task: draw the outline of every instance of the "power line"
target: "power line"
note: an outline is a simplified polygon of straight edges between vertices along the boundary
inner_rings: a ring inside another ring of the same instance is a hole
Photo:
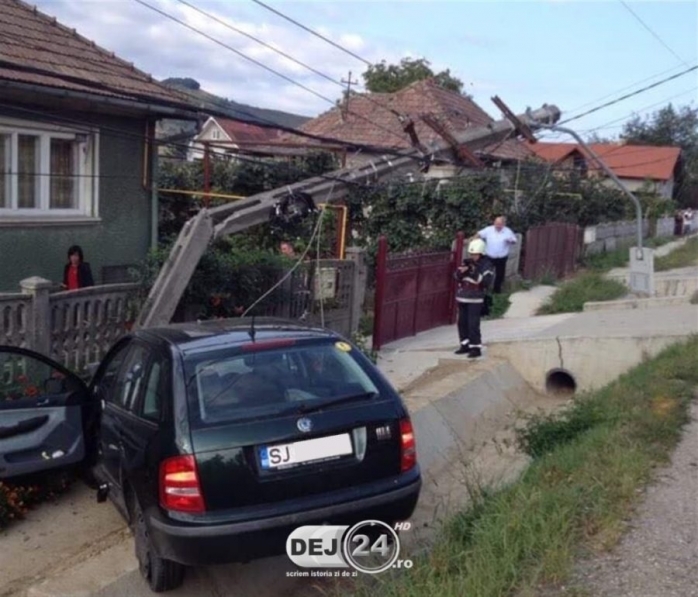
[[[335,101],[305,85],[251,57],[227,44],[194,27],[172,15],[142,0],[134,0],[134,1],[166,18],[175,22],[186,28],[227,49],[246,60],[300,88],[325,101],[333,106],[337,105]],[[352,115],[401,140],[404,141],[404,137],[394,131],[376,123],[369,119],[352,111],[347,111]],[[399,116],[400,113],[394,112]]]
[[[351,56],[369,66],[373,66],[372,63],[353,52],[330,39],[304,25],[298,21],[288,16],[276,9],[266,4],[260,0],[252,0],[252,1],[277,15],[282,18],[324,41],[345,53]]]
[[[650,109],[667,103],[676,98],[690,93],[694,93],[698,88],[698,86],[694,86],[687,90],[669,97],[659,102],[654,103],[634,111],[624,117],[618,118],[596,127],[582,131],[585,133],[590,133],[608,128],[617,128],[608,126],[630,118],[635,114],[639,112],[643,112]]]
[[[698,69],[698,65],[695,65],[676,74],[661,80],[657,82],[611,101],[596,107],[581,114],[560,122],[560,125],[576,120],[610,106],[654,88]]]
[[[246,32],[230,24],[214,15],[199,8],[185,0],[176,0],[180,3],[188,7],[202,15],[210,19],[239,34],[244,36],[291,61],[332,83],[336,84],[343,88],[342,83],[309,65],[299,60],[279,49],[253,35]]]
[[[112,136],[139,140],[145,142],[150,141],[144,134],[131,132],[95,123],[87,123],[83,120],[78,120],[44,111],[18,106],[0,101],[0,107],[14,110],[14,111],[43,117],[45,121],[54,124],[68,124],[77,131],[93,134],[92,128],[97,127],[101,131],[109,132]],[[236,155],[239,161],[273,169],[280,162],[270,163],[265,161],[248,158]],[[356,186],[364,186],[349,179],[335,177],[324,174],[318,174],[317,177],[326,180]],[[181,143],[169,142],[163,142],[154,138],[154,145],[184,149],[190,149],[189,145]],[[381,151],[381,155],[394,155],[398,157],[405,157],[404,153]],[[211,147],[225,147],[211,142]],[[373,149],[367,146],[370,152]]]
[[[671,72],[675,71],[678,67],[670,68],[635,82],[625,87],[619,89],[596,99],[585,103],[567,111],[570,114],[597,103],[624,91],[631,89],[641,84]]]
[[[142,0],[134,0],[134,1],[166,18],[175,22],[184,27],[233,52],[242,58],[271,73],[329,103],[334,105],[335,101],[331,99],[305,85],[251,57],[231,46],[215,38],[168,13]]]
[[[687,62],[672,49],[654,30],[650,28],[640,16],[623,0],[618,0],[627,10],[657,41],[685,66],[689,66]]]
[[[254,36],[230,24],[216,16],[202,9],[197,7],[186,0],[177,0],[177,1],[202,15],[235,32],[248,38],[257,43],[330,82],[338,86],[344,90],[346,82],[338,80],[297,59],[289,54]],[[400,119],[404,118],[398,111],[376,100],[368,95],[363,97],[375,105],[391,112]]]

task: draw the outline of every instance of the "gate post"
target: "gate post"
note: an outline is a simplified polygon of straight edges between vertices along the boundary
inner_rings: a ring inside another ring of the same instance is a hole
[[[448,275],[452,276],[455,270],[458,266],[462,258],[464,246],[464,232],[460,230],[457,234],[455,244],[455,250],[452,256],[452,268]],[[457,318],[457,308],[455,299],[456,289],[456,281],[452,277],[450,283],[449,301],[450,323],[455,325]]]
[[[380,236],[378,244],[378,251],[376,265],[376,283],[374,305],[374,322],[372,340],[372,346],[374,351],[378,351],[381,347],[382,341],[381,332],[385,294],[385,286],[387,271],[387,262],[388,246],[386,236]]]
[[[54,283],[48,280],[36,276],[20,281],[22,293],[32,296],[31,307],[27,321],[28,335],[28,344],[30,349],[50,357],[51,337],[51,318],[49,292]]]

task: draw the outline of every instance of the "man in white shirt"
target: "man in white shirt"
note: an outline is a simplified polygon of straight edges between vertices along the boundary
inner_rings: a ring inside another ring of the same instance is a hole
[[[494,224],[479,231],[476,236],[480,238],[486,242],[486,254],[492,262],[495,268],[495,279],[493,289],[493,293],[500,294],[505,277],[506,269],[506,265],[511,245],[517,242],[516,236],[512,230],[506,226],[506,220],[504,216],[500,216],[495,219]]]

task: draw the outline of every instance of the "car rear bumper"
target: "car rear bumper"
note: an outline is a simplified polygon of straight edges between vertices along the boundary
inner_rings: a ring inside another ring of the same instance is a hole
[[[370,518],[391,523],[409,519],[415,509],[421,488],[421,477],[418,473],[412,480],[391,490],[318,508],[303,510],[277,516],[224,524],[204,525],[183,524],[166,518],[158,510],[148,514],[150,535],[155,549],[160,556],[189,566],[220,564],[246,561],[285,553],[286,540],[291,532],[300,526],[318,524],[353,524]]]

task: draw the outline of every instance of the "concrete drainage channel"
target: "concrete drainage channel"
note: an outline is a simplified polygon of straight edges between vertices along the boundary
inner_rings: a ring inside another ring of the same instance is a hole
[[[610,338],[591,341],[581,338],[552,339],[495,343],[487,348],[488,358],[474,363],[448,358],[407,386],[403,393],[414,422],[420,460],[424,475],[424,490],[413,519],[414,531],[404,535],[406,552],[418,550],[432,542],[440,520],[467,505],[469,484],[493,487],[514,480],[527,466],[528,458],[516,449],[514,428],[521,420],[522,414],[541,410],[549,412],[568,402],[574,393],[602,386],[646,357],[654,355],[677,338]],[[113,528],[106,536],[95,524],[90,528],[96,540],[73,536],[68,519],[60,530],[73,540],[73,550],[67,542],[63,553],[37,541],[33,574],[15,576],[12,583],[0,581],[0,597],[89,597],[149,596],[151,592],[140,579],[131,538],[117,519],[113,507],[83,500],[80,505],[84,511],[75,513],[75,533],[82,530],[78,521],[85,517],[104,518]],[[183,587],[169,594],[175,597],[220,595],[270,597],[280,595],[297,597],[318,594],[307,580],[287,577],[286,572],[294,569],[286,557],[280,557],[239,565],[191,569]],[[10,553],[7,538],[3,538],[2,569],[12,569],[4,554]],[[17,524],[9,533],[20,533],[25,521]]]

